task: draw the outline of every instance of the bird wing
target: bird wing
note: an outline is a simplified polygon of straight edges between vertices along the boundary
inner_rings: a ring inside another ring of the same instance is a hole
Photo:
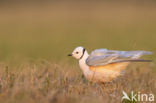
[[[147,61],[149,60],[139,59],[142,55],[148,55],[153,53],[149,51],[121,51],[113,50],[101,49],[97,49],[93,51],[87,59],[86,62],[89,66],[98,66],[105,65],[118,62],[132,62],[143,61]]]

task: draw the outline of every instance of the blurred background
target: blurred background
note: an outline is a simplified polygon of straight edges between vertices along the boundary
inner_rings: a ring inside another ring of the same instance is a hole
[[[46,59],[56,61],[61,61],[68,60],[67,54],[72,52],[75,47],[80,46],[84,46],[90,52],[95,49],[100,48],[104,48],[116,50],[144,50],[156,52],[156,48],[155,44],[156,40],[156,0],[136,0],[122,1],[108,0],[104,1],[100,0],[92,1],[83,0],[75,1],[77,0],[69,1],[57,1],[43,0],[45,1],[37,0],[1,0],[0,3],[0,61],[11,60],[16,60],[16,59],[21,61],[25,59]],[[152,58],[156,60],[155,54]]]

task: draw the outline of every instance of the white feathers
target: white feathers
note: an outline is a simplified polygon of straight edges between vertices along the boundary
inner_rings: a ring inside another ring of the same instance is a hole
[[[78,47],[68,56],[72,56],[75,58],[79,60],[79,64],[81,69],[82,70],[84,75],[87,79],[91,81],[102,82],[108,82],[124,74],[124,69],[128,66],[130,62],[148,62],[151,60],[137,59],[139,58],[143,55],[147,55],[152,54],[152,52],[144,51],[119,51],[103,49],[99,49],[95,50],[89,55],[86,49],[82,47]],[[126,96],[123,97],[123,99],[126,99],[128,97],[124,94],[126,93],[122,93]],[[112,65],[106,65],[108,64],[112,64]],[[111,63],[115,63],[113,64]]]

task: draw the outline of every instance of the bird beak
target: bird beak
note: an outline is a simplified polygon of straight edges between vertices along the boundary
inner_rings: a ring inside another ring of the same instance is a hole
[[[72,56],[72,54],[68,54],[68,56]]]

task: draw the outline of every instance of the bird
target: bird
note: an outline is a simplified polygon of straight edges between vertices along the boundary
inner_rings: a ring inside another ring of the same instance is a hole
[[[113,80],[114,80],[125,73],[126,72],[124,72],[128,65],[132,63],[133,62],[150,62],[153,60],[150,60],[140,59],[141,56],[146,55],[150,55],[153,53],[150,51],[145,51],[141,50],[135,51],[125,51],[109,50],[104,48],[100,49],[93,50],[89,55],[87,51],[84,47],[80,46],[79,46],[75,48],[71,54],[68,54],[68,56],[71,56],[79,60],[79,64],[80,68],[82,71],[84,76],[88,81],[102,83],[110,82]]]

